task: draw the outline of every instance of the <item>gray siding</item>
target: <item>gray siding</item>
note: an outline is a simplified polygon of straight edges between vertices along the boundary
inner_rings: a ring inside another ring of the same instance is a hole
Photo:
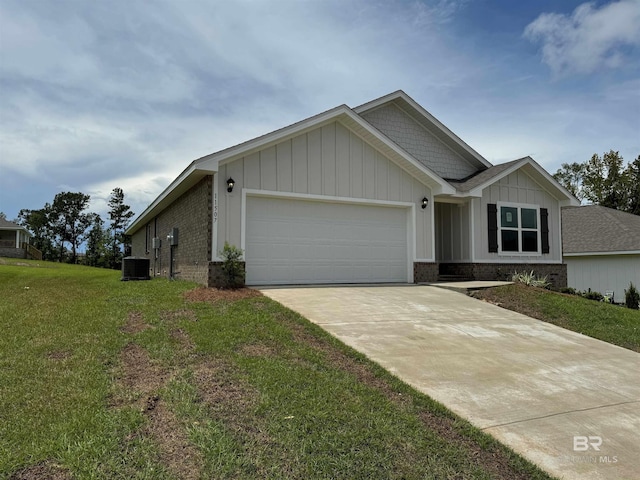
[[[415,121],[397,106],[392,104],[388,104],[373,111],[363,114],[363,118],[373,125],[422,163],[444,178],[461,179],[474,173],[478,170],[448,147],[422,126]]]
[[[626,254],[628,255],[574,256],[565,257],[564,260],[567,265],[568,286],[583,291],[590,289],[604,294],[608,291],[615,291],[614,301],[619,304],[624,302],[624,291],[629,288],[629,283],[633,282],[636,287],[640,286],[640,254]]]
[[[483,190],[483,195],[481,199],[474,199],[472,202],[474,226],[474,261],[486,261],[518,263],[533,263],[562,262],[559,202],[522,170],[518,170]],[[533,256],[520,255],[512,256],[488,252],[488,243],[487,204],[503,202],[534,205],[548,209],[548,215],[550,253]]]
[[[440,203],[436,203],[435,209],[436,260],[440,262],[449,262],[470,261],[470,219],[469,214],[470,210],[469,203],[460,204]]]
[[[431,209],[422,210],[419,205],[424,195],[433,201],[430,189],[409,174],[339,122],[334,122],[220,166],[217,177],[219,196],[219,214],[217,245],[218,251],[225,241],[240,247],[242,226],[242,189],[248,189],[362,199],[416,203],[416,258],[432,259],[431,220]],[[231,176],[237,183],[232,193],[226,193],[226,181]]]

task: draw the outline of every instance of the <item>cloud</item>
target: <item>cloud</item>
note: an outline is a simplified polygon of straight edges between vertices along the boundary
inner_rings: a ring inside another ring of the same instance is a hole
[[[596,9],[593,3],[585,3],[577,7],[571,15],[552,13],[543,13],[525,28],[524,36],[531,41],[542,44],[542,60],[557,74],[578,73],[582,74],[589,73],[601,68],[617,68],[624,65],[627,49],[640,47],[640,0],[618,0]]]
[[[587,151],[574,151],[578,161],[606,148],[593,144],[595,136],[610,143],[606,149],[623,150],[637,121],[638,96],[630,96],[638,83],[620,68],[604,81],[606,91],[583,90],[580,78],[572,88],[553,94],[564,85],[547,85],[518,48],[531,46],[508,32],[508,48],[482,36],[489,13],[483,9],[468,19],[473,2],[466,0],[311,1],[281,0],[274,2],[180,2],[160,0],[154,2],[58,0],[51,2],[0,0],[0,208],[11,217],[21,208],[39,208],[62,189],[92,194],[92,209],[98,211],[114,187],[121,187],[136,213],[141,212],[193,159],[237,144],[344,103],[352,107],[401,88],[491,161],[510,160],[529,153],[544,161],[568,161],[571,148],[578,144]],[[576,24],[573,17],[558,16],[578,31],[585,28],[585,14],[592,23],[615,5],[629,5],[628,0],[597,9],[589,6]],[[635,54],[617,46],[604,52],[611,61]],[[589,135],[583,135],[580,128],[567,128],[589,117]],[[626,21],[633,15],[627,14],[613,30],[628,31]],[[574,44],[560,36],[558,42],[565,50]],[[532,32],[532,40],[544,43],[545,35]],[[532,19],[518,18],[522,26]],[[566,114],[559,113],[560,98]],[[469,28],[469,20],[482,28]]]

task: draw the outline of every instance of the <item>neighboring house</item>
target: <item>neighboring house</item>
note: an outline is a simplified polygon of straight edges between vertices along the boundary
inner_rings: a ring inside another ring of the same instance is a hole
[[[624,290],[629,288],[629,283],[633,282],[636,287],[640,287],[640,216],[630,214],[598,205],[562,208],[562,227],[563,253],[568,272],[568,286],[583,291],[590,289],[601,293],[614,292],[614,301],[619,304],[625,301]]]
[[[23,258],[27,258],[29,255],[29,243],[31,235],[25,227],[21,226],[0,217],[0,257]]]
[[[529,156],[494,167],[401,90],[353,109],[343,105],[268,134],[193,161],[131,225],[126,232],[132,236],[132,255],[151,259],[151,275],[171,275],[213,286],[219,283],[220,253],[226,241],[244,250],[247,284],[314,284],[332,283],[435,282],[442,273],[473,279],[507,278],[513,271],[532,270],[547,276],[558,286],[566,285],[566,268],[562,261],[559,208],[579,202]],[[167,237],[174,227],[178,229],[172,247]]]

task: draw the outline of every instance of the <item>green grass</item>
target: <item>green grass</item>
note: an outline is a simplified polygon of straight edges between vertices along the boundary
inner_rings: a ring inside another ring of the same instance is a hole
[[[519,284],[513,284],[474,292],[474,297],[481,298],[497,303],[504,307],[559,326],[633,351],[640,352],[640,311],[630,309],[620,306],[586,299],[578,296],[563,294],[538,288],[530,287]]]
[[[119,272],[50,263],[1,260],[0,265],[0,413],[0,478],[7,478],[26,467],[52,465],[77,478],[550,478],[543,472],[429,398],[416,391],[298,315],[263,296],[232,301],[188,302],[182,294],[196,285],[158,279],[146,282],[119,282]],[[122,350],[133,342],[144,349],[161,381],[150,391],[123,383],[125,367]],[[131,334],[121,330],[131,312],[139,313],[150,327]],[[151,399],[158,404],[158,408],[140,408]]]

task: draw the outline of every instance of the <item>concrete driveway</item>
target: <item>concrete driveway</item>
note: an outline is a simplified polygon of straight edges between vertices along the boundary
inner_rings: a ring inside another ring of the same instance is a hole
[[[431,286],[389,286],[317,287],[262,289],[262,293],[298,312],[416,388],[437,400],[552,474],[565,479],[636,479],[640,470],[640,354],[635,353],[471,298],[463,294]]]

